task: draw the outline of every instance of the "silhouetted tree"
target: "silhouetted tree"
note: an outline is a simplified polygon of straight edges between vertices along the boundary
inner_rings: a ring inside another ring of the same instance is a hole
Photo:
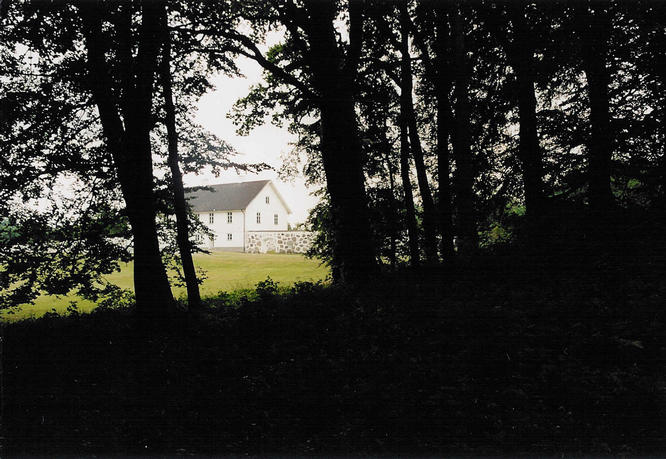
[[[400,45],[400,88],[401,122],[406,124],[409,137],[409,143],[416,169],[420,195],[423,206],[424,247],[426,260],[430,263],[436,263],[438,259],[437,254],[437,220],[436,211],[429,184],[418,128],[412,95],[413,89],[411,59],[409,40],[411,25],[407,2],[402,1],[399,5]]]
[[[611,190],[611,175],[612,137],[610,125],[609,90],[609,71],[607,65],[608,43],[611,25],[607,5],[600,3],[587,3],[579,5],[580,11],[577,11],[577,29],[581,41],[582,51],[582,61],[587,83],[587,91],[589,99],[591,134],[589,138],[588,152],[589,201],[591,210],[599,217],[609,210],[613,201]]]
[[[290,0],[274,3],[248,2],[240,10],[240,16],[261,28],[266,23],[281,25],[287,30],[288,39],[279,51],[293,61],[287,66],[279,66],[279,52],[266,58],[252,38],[237,31],[220,27],[220,16],[213,20],[213,27],[207,33],[233,40],[235,52],[255,60],[282,83],[293,86],[303,98],[316,107],[319,117],[319,148],[330,201],[330,215],[333,231],[333,263],[341,281],[358,282],[376,269],[376,267],[364,181],[362,152],[355,109],[356,82],[359,57],[363,47],[364,6],[360,1],[308,0],[298,4]],[[349,17],[349,41],[345,43],[336,31],[336,19],[342,12]],[[221,8],[212,4],[210,11],[212,16]]]
[[[158,2],[145,2],[141,4],[141,23],[138,35],[133,35],[131,28],[132,13],[130,5],[120,5],[113,22],[116,35],[117,76],[120,88],[120,100],[116,100],[113,68],[107,63],[108,39],[104,34],[103,25],[105,12],[100,4],[83,2],[79,7],[83,24],[82,30],[86,49],[86,68],[89,86],[100,115],[100,119],[107,145],[112,154],[133,234],[134,248],[134,280],[137,303],[137,311],[141,317],[156,319],[164,315],[173,306],[173,299],[164,267],[160,256],[155,219],[156,215],[153,187],[153,170],[150,132],[153,126],[152,113],[154,81],[157,73],[158,57],[163,36],[160,24],[164,22],[166,13],[164,5]],[[132,55],[136,47],[136,57]]]
[[[533,50],[534,33],[531,29],[525,16],[526,12],[525,3],[521,2],[508,3],[508,12],[513,28],[513,41],[507,45],[507,53],[516,76],[518,99],[519,123],[519,142],[518,153],[522,167],[522,173],[524,186],[527,215],[529,219],[536,218],[544,214],[544,191],[542,157],[538,136],[536,110],[534,48]],[[535,234],[531,234],[532,239],[539,237]]]
[[[173,98],[171,68],[171,40],[166,16],[163,25],[164,40],[160,70],[160,77],[164,101],[165,113],[165,123],[167,131],[168,145],[168,164],[171,174],[171,182],[174,207],[176,218],[177,232],[176,236],[186,284],[189,308],[197,309],[201,307],[201,301],[198,282],[192,256],[192,245],[189,238],[188,210],[179,162],[178,143],[178,136],[176,120],[176,113]]]
[[[455,98],[455,127],[453,137],[453,153],[456,165],[454,176],[456,214],[456,233],[458,237],[458,249],[460,253],[468,254],[477,248],[478,240],[474,207],[474,175],[470,145],[470,111],[468,90],[469,68],[470,64],[467,58],[467,50],[465,44],[465,30],[467,26],[461,4],[457,4],[452,13],[454,51],[453,56],[453,71],[455,82],[454,90]]]

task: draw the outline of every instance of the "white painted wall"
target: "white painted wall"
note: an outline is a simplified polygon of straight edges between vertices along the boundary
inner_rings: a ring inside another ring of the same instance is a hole
[[[215,236],[214,241],[207,240],[201,241],[200,246],[207,248],[228,248],[243,249],[245,244],[244,238],[247,231],[286,231],[288,226],[287,217],[287,210],[272,184],[268,183],[248,205],[246,211],[232,210],[232,222],[228,224],[227,210],[217,210],[209,212],[195,212],[204,225],[214,232]],[[257,213],[261,213],[261,223],[257,223]],[[213,216],[213,223],[208,223],[211,212]],[[275,217],[276,213],[278,217],[278,224],[275,224]],[[231,241],[227,238],[231,233]],[[270,200],[266,204],[266,197]]]
[[[215,236],[214,242],[204,240],[201,245],[208,248],[216,247],[225,248],[242,248],[244,244],[244,231],[243,212],[239,210],[229,211],[216,211],[209,212],[196,212],[201,222],[214,232]],[[228,212],[232,212],[232,222],[228,224]],[[209,224],[209,216],[213,212],[213,223]],[[228,234],[231,234],[232,240],[228,239]]]
[[[272,184],[268,183],[256,197],[251,201],[246,210],[246,231],[287,231],[287,210],[281,200],[278,196]],[[261,223],[257,223],[257,213],[261,213]],[[274,224],[274,217],[276,213],[278,216],[278,224]],[[266,203],[266,197],[269,197],[269,203]]]

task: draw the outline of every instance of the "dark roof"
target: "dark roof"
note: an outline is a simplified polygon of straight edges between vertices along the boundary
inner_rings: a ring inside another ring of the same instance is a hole
[[[195,211],[226,210],[244,210],[252,200],[264,187],[270,180],[255,181],[213,185],[206,187],[213,190],[200,189],[195,191],[185,190],[187,199],[189,203]]]

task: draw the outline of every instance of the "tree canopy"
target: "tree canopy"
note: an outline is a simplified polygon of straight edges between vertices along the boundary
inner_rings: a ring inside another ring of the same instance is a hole
[[[230,161],[231,148],[193,123],[192,113],[215,73],[239,74],[234,60],[243,55],[264,68],[263,80],[239,98],[230,116],[245,135],[269,119],[297,134],[298,140],[282,173],[303,173],[323,198],[309,219],[320,235],[312,253],[330,261],[336,281],[356,283],[399,265],[451,263],[506,244],[544,252],[565,232],[601,246],[611,242],[613,222],[627,212],[656,212],[666,203],[666,136],[663,68],[664,8],[658,3],[509,1],[353,0],[210,1],[193,4],[179,1],[92,2],[23,0],[5,5],[0,44],[1,163],[3,305],[32,298],[39,289],[55,294],[77,286],[88,293],[121,260],[134,258],[136,300],[146,314],[165,315],[172,300],[158,245],[157,212],[177,212],[181,255],[190,287],[197,283],[187,256],[194,248],[179,176],[203,167],[244,167]],[[278,43],[266,46],[267,32],[277,32]],[[124,241],[131,237],[132,253]]]

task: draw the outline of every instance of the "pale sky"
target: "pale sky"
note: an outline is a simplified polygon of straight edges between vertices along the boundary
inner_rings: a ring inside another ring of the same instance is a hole
[[[286,128],[279,128],[270,124],[270,119],[262,126],[255,129],[247,136],[238,136],[234,124],[226,116],[236,101],[248,94],[250,86],[262,80],[262,70],[259,64],[250,59],[241,57],[236,62],[245,78],[232,78],[221,75],[213,77],[214,89],[202,97],[198,105],[197,122],[235,148],[240,154],[234,159],[239,162],[256,163],[264,162],[272,166],[275,170],[270,170],[255,174],[237,174],[234,170],[224,171],[218,178],[209,172],[199,175],[189,174],[184,177],[185,186],[206,185],[268,179],[272,179],[293,212],[289,217],[290,224],[304,222],[310,209],[317,203],[318,199],[310,195],[311,190],[305,187],[303,177],[298,177],[291,183],[279,182],[276,171],[281,167],[281,156],[291,150],[290,142],[295,141],[295,137],[288,132]]]

